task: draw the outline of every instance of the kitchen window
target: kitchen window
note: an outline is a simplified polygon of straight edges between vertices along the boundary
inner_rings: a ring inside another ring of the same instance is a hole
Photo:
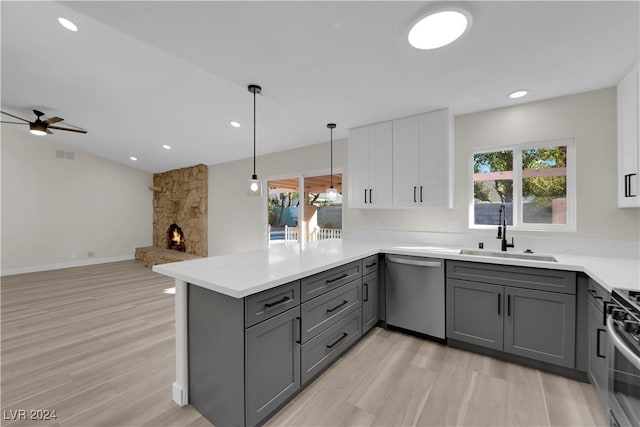
[[[492,228],[498,225],[500,206],[505,205],[507,224],[514,229],[546,231],[575,231],[575,144],[573,139],[556,140],[479,150],[474,150],[471,157],[472,180],[470,193],[469,228]]]

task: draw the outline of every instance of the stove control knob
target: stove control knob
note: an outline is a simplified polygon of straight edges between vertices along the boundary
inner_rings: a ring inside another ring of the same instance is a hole
[[[640,333],[640,322],[639,322],[632,320],[628,320],[624,322],[624,330],[627,332],[631,334],[636,334]]]
[[[624,310],[618,309],[613,309],[611,313],[613,318],[613,319],[617,320],[622,321],[626,318],[626,313]]]

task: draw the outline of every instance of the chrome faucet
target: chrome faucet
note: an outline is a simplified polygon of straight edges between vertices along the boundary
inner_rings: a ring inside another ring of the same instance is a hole
[[[498,225],[498,233],[496,238],[501,240],[501,251],[507,251],[507,248],[514,248],[515,246],[513,236],[510,243],[507,242],[507,234],[506,211],[506,206],[502,203],[500,206]]]

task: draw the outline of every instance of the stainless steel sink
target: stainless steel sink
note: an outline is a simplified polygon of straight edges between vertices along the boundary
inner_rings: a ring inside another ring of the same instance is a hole
[[[459,254],[464,255],[480,256],[487,257],[502,258],[517,259],[537,261],[554,262],[558,262],[553,256],[532,254],[524,253],[502,252],[498,252],[482,250],[463,249],[459,251]]]

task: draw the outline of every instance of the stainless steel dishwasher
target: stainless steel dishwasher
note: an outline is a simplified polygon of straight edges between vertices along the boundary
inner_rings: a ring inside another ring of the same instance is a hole
[[[398,327],[445,340],[445,284],[444,261],[440,259],[409,256],[389,255],[385,256],[387,271],[386,298],[386,321],[387,325]]]

